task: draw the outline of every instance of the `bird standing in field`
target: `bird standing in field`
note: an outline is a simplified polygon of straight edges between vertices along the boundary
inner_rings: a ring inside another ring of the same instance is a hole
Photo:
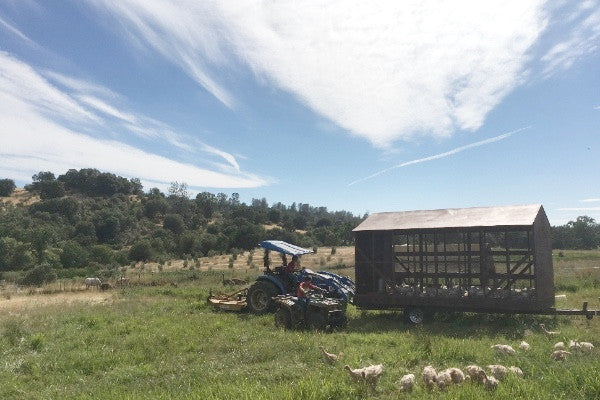
[[[566,359],[568,355],[572,354],[571,352],[563,350],[557,350],[553,352],[551,356],[556,361],[562,361]]]
[[[323,358],[326,363],[333,364],[337,362],[341,357],[343,354],[341,351],[337,356],[336,354],[328,353],[323,346],[318,346],[322,353],[323,357]]]
[[[364,368],[364,373],[363,371],[365,382],[371,385],[375,385],[376,384],[379,377],[383,371],[383,366],[380,364],[376,365],[371,365],[367,367]]]
[[[402,377],[399,384],[400,384],[400,390],[403,391],[408,391],[406,392],[412,391],[415,381],[415,375],[413,374],[407,374]]]
[[[498,352],[510,355],[515,355],[516,353],[516,351],[509,345],[497,344],[490,347]]]
[[[555,336],[560,334],[560,332],[558,331],[548,331],[545,326],[545,324],[541,323],[539,325],[545,333],[546,335],[551,336]]]
[[[348,370],[351,377],[355,382],[364,382],[370,385],[374,386],[377,382],[377,381],[383,370],[383,366],[380,364],[376,365],[371,365],[363,368],[357,369],[352,369],[349,365],[345,365],[344,369]]]
[[[530,350],[531,346],[526,342],[524,341],[523,340],[519,346],[519,348],[526,351]]]

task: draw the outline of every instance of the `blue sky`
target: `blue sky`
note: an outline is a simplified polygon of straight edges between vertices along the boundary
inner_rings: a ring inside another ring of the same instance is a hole
[[[323,2],[203,1],[181,0],[67,0],[55,2],[28,0],[0,1],[0,177],[14,178],[21,185],[42,169],[61,174],[68,169],[91,167],[142,180],[146,189],[156,186],[166,191],[171,181],[186,182],[193,194],[200,191],[239,193],[242,201],[265,197],[271,204],[299,202],[353,213],[539,203],[544,205],[552,224],[563,224],[581,214],[600,219],[600,1],[436,2],[432,1],[378,2],[375,6],[363,1]]]

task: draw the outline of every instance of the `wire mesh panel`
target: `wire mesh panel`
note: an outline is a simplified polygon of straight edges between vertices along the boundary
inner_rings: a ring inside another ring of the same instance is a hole
[[[356,271],[359,303],[382,308],[411,305],[424,305],[473,309],[533,310],[552,306],[554,296],[549,229],[543,208],[528,207],[489,208],[495,223],[502,218],[500,213],[505,211],[517,213],[516,218],[522,218],[522,213],[529,213],[527,219],[532,221],[530,225],[482,226],[468,226],[465,221],[476,215],[482,222],[486,214],[478,210],[440,210],[417,212],[385,213],[375,216],[373,222],[368,219],[355,229],[356,239]],[[440,222],[433,217],[441,216],[452,220],[461,227],[437,227]],[[391,229],[396,223],[410,228],[404,229]],[[536,285],[544,286],[542,291]]]

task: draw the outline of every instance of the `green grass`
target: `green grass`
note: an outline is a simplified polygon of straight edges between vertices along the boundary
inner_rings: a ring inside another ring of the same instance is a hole
[[[526,315],[509,316],[462,313],[441,315],[421,326],[404,325],[401,313],[361,311],[349,306],[349,327],[345,332],[282,331],[274,328],[273,315],[257,316],[244,313],[215,312],[206,305],[206,297],[211,288],[220,288],[220,272],[178,271],[144,276],[143,285],[114,291],[115,301],[92,304],[48,305],[9,312],[0,309],[0,399],[107,399],[358,399],[362,398],[461,399],[600,399],[600,349],[590,355],[574,355],[563,363],[550,360],[553,343],[560,340],[576,339],[590,341],[600,347],[600,318],[589,321],[582,317],[561,317]],[[484,366],[488,364],[517,365],[527,374],[524,379],[509,377],[493,394],[470,382],[444,391],[429,392],[418,382],[413,393],[400,393],[397,382],[406,373],[415,373],[419,379],[423,366],[430,364],[439,369],[453,366],[462,367],[473,363]],[[557,307],[578,307],[588,299],[592,308],[598,308],[599,289],[593,282],[600,279],[600,271],[588,267],[590,275],[575,272],[581,259],[572,259],[556,268],[557,285],[573,285],[566,298],[557,299]],[[350,382],[343,364],[359,367],[374,363],[384,364],[384,373],[374,390]],[[495,343],[519,344],[526,328],[535,333],[526,339],[533,346],[530,352],[521,351],[514,357],[497,355],[489,347]],[[318,349],[319,344],[334,352],[344,351],[341,365],[331,366],[323,363]],[[551,339],[542,334],[538,326],[541,321],[562,335]]]

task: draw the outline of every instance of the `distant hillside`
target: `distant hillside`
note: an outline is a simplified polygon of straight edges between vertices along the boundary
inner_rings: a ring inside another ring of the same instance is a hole
[[[329,212],[326,207],[316,207],[301,203],[287,206],[281,203],[268,204],[266,199],[253,199],[250,204],[240,202],[238,193],[231,194],[202,192],[190,200],[185,184],[174,183],[166,195],[154,187],[145,193],[138,179],[131,180],[93,169],[69,170],[56,178],[52,172],[41,172],[33,176],[33,181],[23,189],[17,188],[8,196],[0,197],[0,273],[11,271],[30,271],[35,267],[42,267],[62,276],[77,272],[81,273],[102,271],[107,274],[117,271],[118,267],[137,261],[154,261],[160,263],[172,258],[187,259],[224,253],[236,253],[254,248],[260,241],[267,239],[282,239],[305,247],[350,245],[354,242],[351,231],[362,219],[345,211]]]

